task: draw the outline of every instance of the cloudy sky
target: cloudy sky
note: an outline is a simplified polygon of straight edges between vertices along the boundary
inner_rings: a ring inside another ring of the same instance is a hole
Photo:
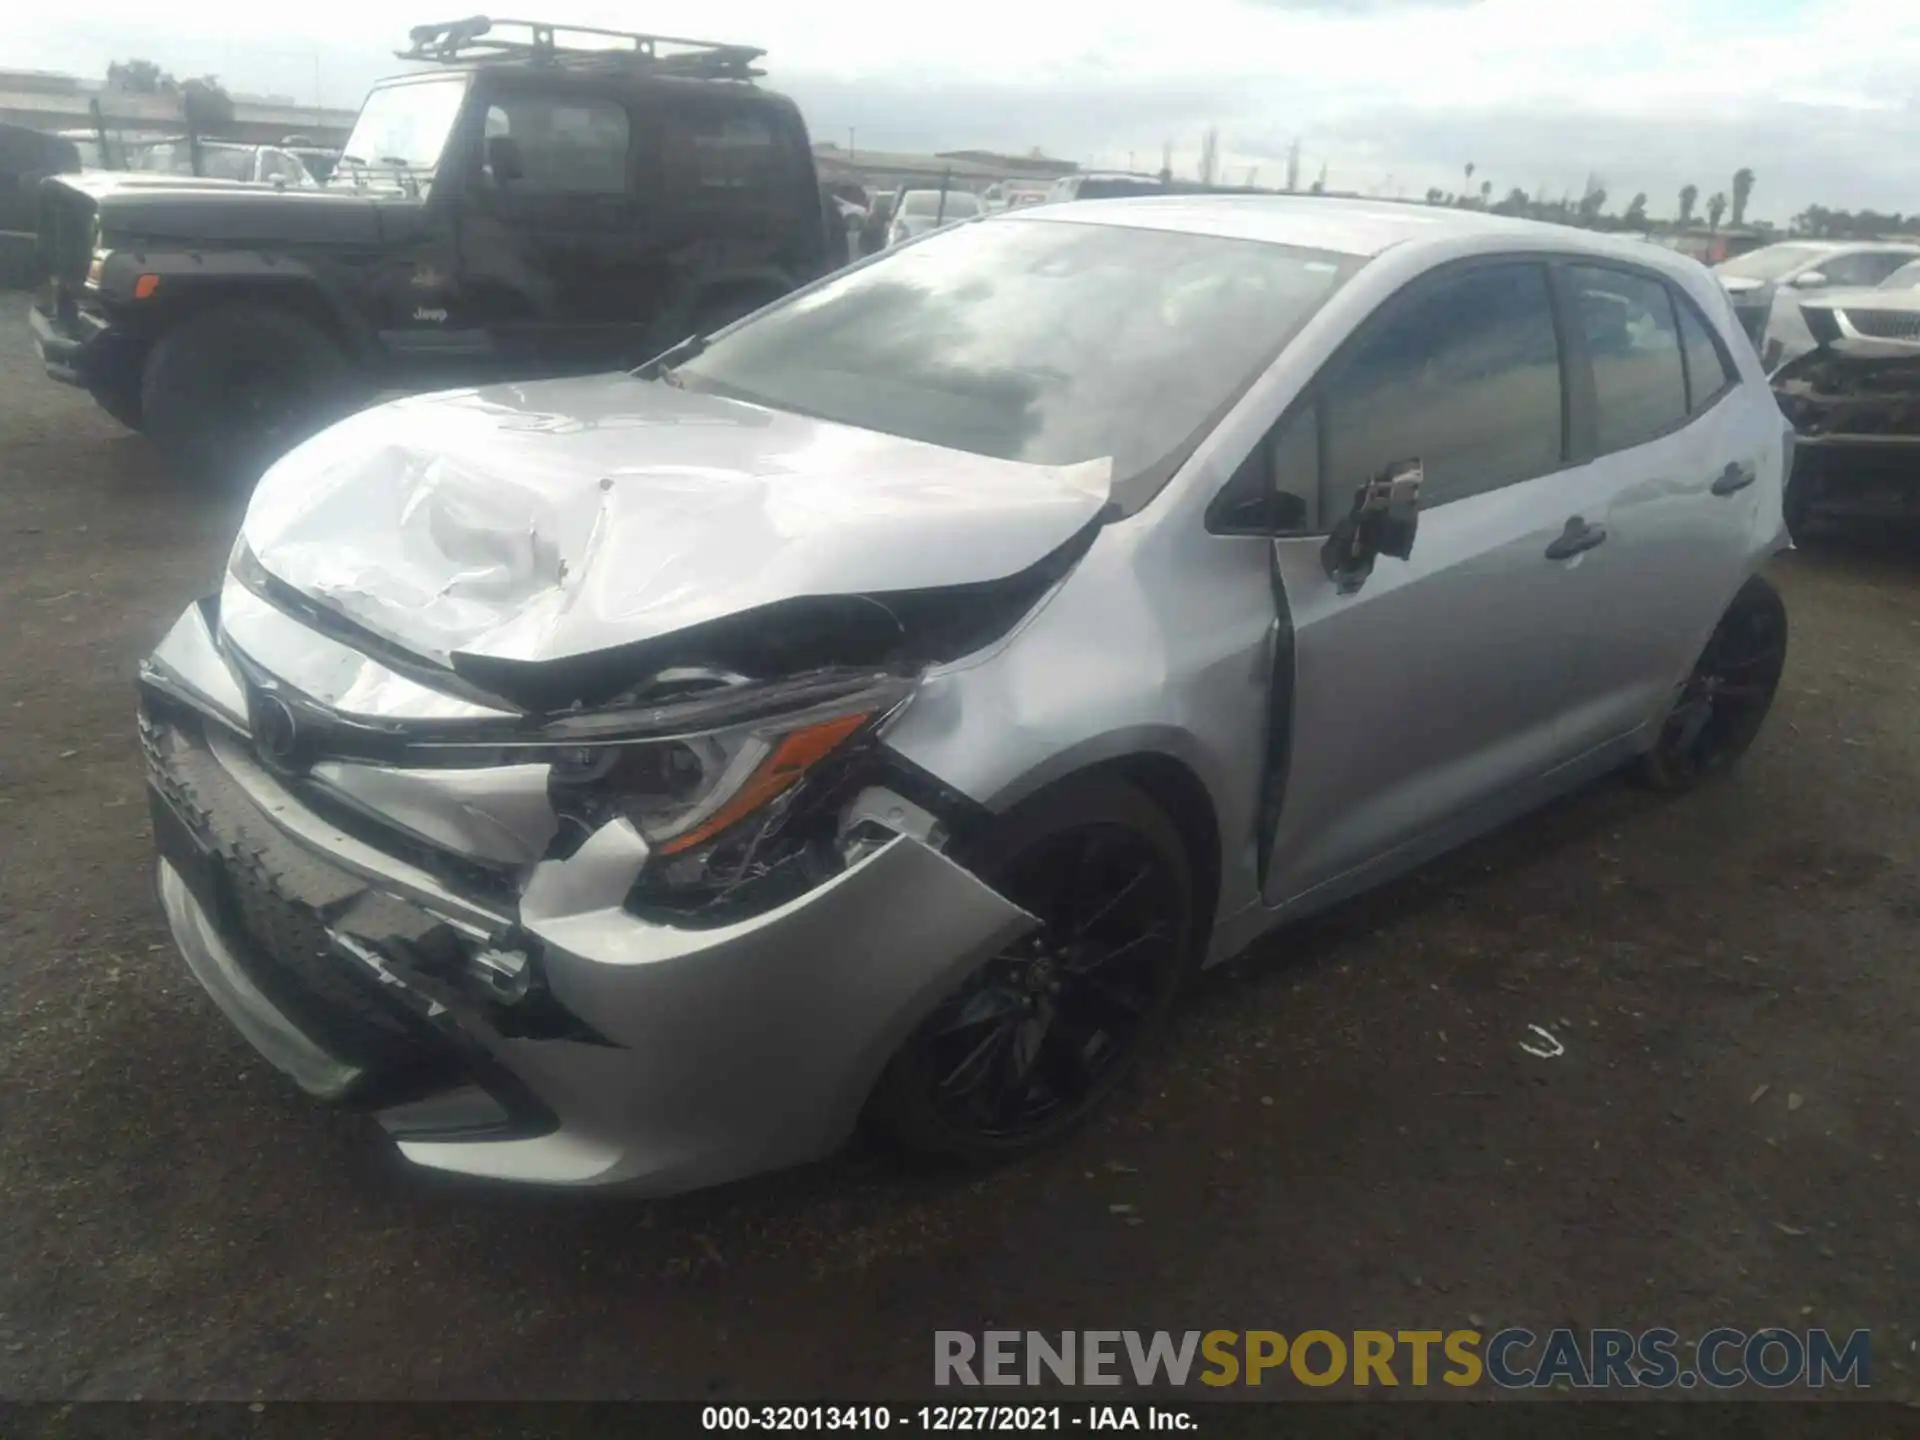
[[[816,137],[878,150],[1030,149],[1096,164],[1156,168],[1169,141],[1178,167],[1191,172],[1207,128],[1217,127],[1229,179],[1280,183],[1289,144],[1300,141],[1303,185],[1326,167],[1330,188],[1418,196],[1431,185],[1459,189],[1466,163],[1501,196],[1510,188],[1579,195],[1591,173],[1604,182],[1615,210],[1643,190],[1655,216],[1671,212],[1681,185],[1696,182],[1704,199],[1746,164],[1758,174],[1751,213],[1782,222],[1809,203],[1920,212],[1920,5],[1911,0],[1430,0],[971,0],[950,10],[868,0],[700,0],[523,0],[520,8],[556,19],[694,33],[766,46],[770,81],[800,100]],[[40,13],[8,34],[0,64],[98,74],[110,59],[142,54],[183,75],[216,72],[230,88],[350,105],[384,72],[406,24],[434,15],[371,0],[293,6],[178,0],[158,11],[146,0],[92,0],[68,22]]]

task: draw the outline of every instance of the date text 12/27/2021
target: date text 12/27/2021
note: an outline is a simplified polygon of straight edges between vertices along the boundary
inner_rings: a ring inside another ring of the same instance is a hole
[[[815,1404],[758,1406],[726,1405],[702,1407],[702,1431],[770,1432],[897,1431],[906,1434],[1013,1432],[1136,1431],[1185,1432],[1199,1428],[1191,1411],[1182,1408],[1144,1405],[951,1405],[904,1406]]]

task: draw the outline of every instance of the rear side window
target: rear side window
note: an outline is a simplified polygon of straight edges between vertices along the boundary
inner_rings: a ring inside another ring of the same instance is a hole
[[[782,138],[763,116],[742,110],[668,110],[661,115],[661,163],[663,180],[670,193],[680,197],[764,202],[786,196],[786,165]]]
[[[1397,461],[1419,459],[1426,470],[1421,506],[1429,508],[1548,473],[1560,467],[1564,452],[1564,403],[1558,341],[1545,269],[1537,264],[1517,263],[1476,268],[1397,299],[1323,389],[1323,516],[1344,513],[1356,488]]]
[[[1675,295],[1675,302],[1679,317],[1679,333],[1685,366],[1690,414],[1697,415],[1709,407],[1735,383],[1737,374],[1725,352],[1691,302],[1683,295]]]
[[[1688,411],[1686,382],[1673,299],[1664,284],[1654,278],[1612,269],[1574,265],[1566,269],[1574,294],[1575,308],[1591,361],[1595,388],[1597,454],[1605,454],[1643,444],[1685,421]]]
[[[530,95],[504,97],[488,107],[485,124],[486,138],[509,137],[518,153],[522,172],[507,184],[510,194],[625,194],[628,188],[629,118],[623,105],[589,98],[565,100]]]

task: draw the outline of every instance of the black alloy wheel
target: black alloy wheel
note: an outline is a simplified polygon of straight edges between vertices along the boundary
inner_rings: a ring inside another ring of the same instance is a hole
[[[1186,856],[1173,825],[1143,794],[1121,782],[1101,780],[1052,797],[1011,819],[979,873],[998,891],[1039,919],[1042,927],[993,957],[931,1011],[889,1069],[876,1100],[881,1126],[914,1151],[982,1161],[1032,1151],[1078,1124],[1097,1109],[1159,1034],[1190,961],[1193,904]]]
[[[1642,773],[1657,789],[1685,789],[1731,764],[1752,745],[1770,709],[1784,668],[1788,636],[1787,614],[1776,589],[1758,576],[1743,587],[1713,633],[1667,715],[1655,747],[1642,760]]]

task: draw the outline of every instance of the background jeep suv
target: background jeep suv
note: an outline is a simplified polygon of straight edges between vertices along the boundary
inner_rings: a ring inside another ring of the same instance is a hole
[[[96,174],[45,182],[39,240],[51,281],[32,317],[43,360],[54,377],[87,387],[114,417],[151,435],[185,470],[255,473],[295,441],[379,389],[592,371],[634,364],[686,335],[718,328],[827,269],[828,235],[806,130],[795,105],[756,86],[758,49],[587,31],[579,48],[562,47],[547,27],[516,41],[483,19],[417,29],[405,57],[436,68],[381,84],[369,95],[328,187],[316,191],[215,184],[190,176]]]

